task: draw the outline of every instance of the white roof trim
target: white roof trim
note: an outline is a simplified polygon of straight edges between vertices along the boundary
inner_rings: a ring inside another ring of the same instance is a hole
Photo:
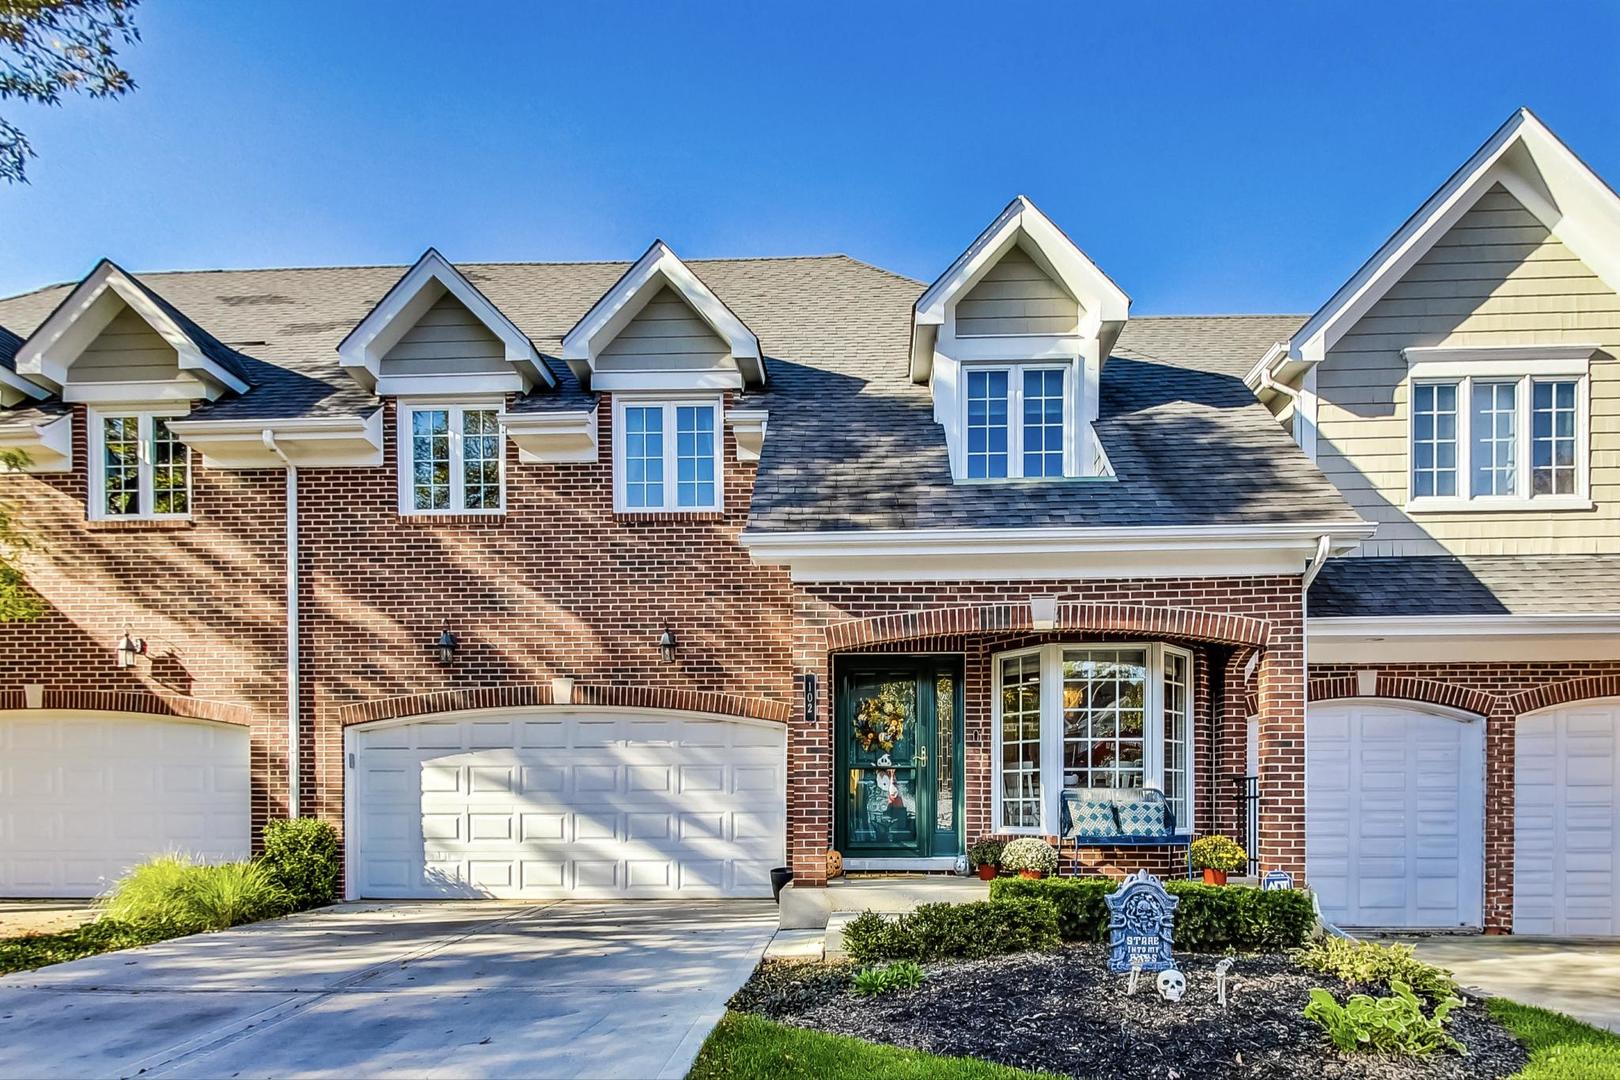
[[[655,240],[643,255],[613,285],[562,339],[563,357],[583,381],[588,380],[602,351],[666,284],[682,297],[728,346],[746,382],[764,384],[766,376],[758,338],[662,240]]]
[[[1284,366],[1319,363],[1336,342],[1494,185],[1501,182],[1606,284],[1620,292],[1620,197],[1530,111],[1521,107],[1379,249],[1291,338],[1282,354],[1270,352],[1252,367],[1245,380],[1251,388],[1259,386],[1265,373],[1276,376]]]
[[[555,380],[531,340],[447,259],[431,246],[338,346],[341,364],[364,388],[375,391],[382,358],[446,292],[453,296],[504,344],[504,359],[516,368],[526,389],[537,383],[555,387]],[[438,376],[441,383],[452,377]]]
[[[922,330],[944,326],[946,309],[968,291],[1022,235],[1059,280],[1080,301],[1086,316],[1080,330],[1082,336],[1098,336],[1106,326],[1116,329],[1128,319],[1131,298],[1025,195],[1018,195],[923,294],[914,305],[912,378],[926,378],[926,369],[931,362],[931,339]]]
[[[222,419],[177,419],[169,421],[170,430],[185,443],[202,454],[206,467],[230,470],[283,468],[288,460],[300,467],[379,467],[382,463],[382,407],[365,416]],[[285,460],[272,446],[285,453]]]
[[[20,450],[28,455],[29,461],[22,471],[29,473],[46,473],[67,472],[72,470],[72,421],[71,412],[53,416],[31,418],[26,421],[0,416],[0,449]]]
[[[34,377],[59,393],[67,380],[67,369],[118,313],[121,307],[109,297],[115,297],[130,308],[177,351],[178,363],[187,396],[196,396],[191,376],[200,382],[203,396],[216,397],[225,389],[244,394],[251,386],[206,356],[192,339],[126,271],[104,258],[64,299],[19,347],[14,360],[17,374]],[[147,384],[149,391],[157,385]]]
[[[42,400],[48,397],[50,392],[47,388],[17,374],[7,367],[0,367],[0,407],[8,407],[18,405],[28,401]]]
[[[1447,661],[1571,661],[1611,659],[1620,645],[1620,612],[1589,614],[1516,614],[1435,616],[1310,617],[1306,625],[1312,663],[1353,663],[1366,664]]]
[[[598,441],[599,423],[597,410],[593,408],[577,410],[553,410],[517,413],[501,412],[498,419],[507,436],[519,447],[519,461],[526,463],[594,463],[599,460]]]

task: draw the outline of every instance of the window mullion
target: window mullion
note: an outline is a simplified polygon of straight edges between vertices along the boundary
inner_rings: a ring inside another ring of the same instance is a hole
[[[1008,367],[1008,401],[1007,405],[1008,443],[1009,456],[1007,474],[1009,478],[1021,478],[1023,474],[1023,367],[1016,365]]]
[[[449,511],[454,512],[465,509],[465,497],[463,467],[464,454],[463,429],[463,409],[459,405],[446,408],[447,416],[448,440],[447,455],[450,474],[449,478]]]
[[[1145,695],[1147,710],[1144,727],[1144,786],[1157,788],[1162,794],[1166,789],[1164,783],[1164,657],[1162,644],[1154,644],[1148,648],[1148,682]]]
[[[1058,835],[1061,818],[1059,808],[1062,786],[1062,707],[1063,679],[1061,645],[1050,645],[1041,649],[1041,794],[1042,833],[1046,835]]]
[[[1532,408],[1533,380],[1527,375],[1519,380],[1515,389],[1515,429],[1514,450],[1515,458],[1514,493],[1515,497],[1528,499],[1533,497],[1530,468],[1532,445],[1532,430],[1533,412]]]
[[[665,404],[661,406],[663,435],[662,443],[664,482],[662,486],[663,510],[679,510],[678,481],[678,407],[672,404]]]
[[[155,448],[155,421],[151,415],[144,414],[137,416],[137,516],[153,516],[155,504],[155,474],[154,470]]]

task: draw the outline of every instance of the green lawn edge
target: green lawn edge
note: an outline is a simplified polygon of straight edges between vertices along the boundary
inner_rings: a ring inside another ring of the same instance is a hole
[[[161,930],[102,919],[67,930],[51,933],[36,933],[0,938],[0,975],[36,970],[43,967],[128,948],[152,944],[179,935]]]
[[[1620,1036],[1556,1012],[1494,997],[1486,1004],[1490,1015],[1514,1033],[1525,1045],[1530,1054],[1530,1061],[1514,1080],[1620,1080]]]
[[[688,1080],[774,1080],[778,1078],[812,1078],[816,1080],[1029,1080],[1052,1076],[1045,1073],[1034,1073],[971,1058],[944,1057],[780,1024],[755,1015],[728,1011],[705,1042],[688,1074]]]

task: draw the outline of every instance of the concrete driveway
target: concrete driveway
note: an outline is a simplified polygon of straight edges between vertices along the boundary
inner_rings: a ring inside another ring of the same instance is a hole
[[[0,978],[0,1076],[211,1077],[683,1076],[730,994],[747,978],[776,927],[775,905],[759,901],[629,902],[567,901],[541,904],[461,903],[351,905]]]
[[[1620,939],[1554,939],[1505,936],[1438,936],[1400,939],[1414,945],[1420,958],[1453,971],[1462,985],[1488,994],[1561,1012],[1594,1025],[1620,1032]]]

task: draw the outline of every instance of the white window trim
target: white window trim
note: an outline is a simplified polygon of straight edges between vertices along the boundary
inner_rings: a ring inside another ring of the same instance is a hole
[[[506,431],[499,418],[504,406],[501,399],[486,401],[436,401],[422,400],[398,403],[396,419],[396,444],[398,468],[398,505],[401,516],[442,516],[463,515],[498,516],[506,512]],[[413,415],[420,411],[447,411],[450,440],[450,507],[445,509],[417,509],[414,504]],[[463,472],[462,415],[468,411],[492,411],[497,417],[497,451],[499,463],[499,506],[494,508],[465,509],[465,480]]]
[[[1136,641],[1074,641],[1001,652],[992,655],[992,723],[994,746],[991,773],[993,834],[1060,836],[1061,813],[1063,721],[1062,710],[1062,654],[1072,650],[1145,650],[1148,658],[1148,683],[1145,697],[1144,750],[1144,786],[1164,792],[1164,690],[1165,654],[1174,652],[1187,660],[1186,740],[1188,759],[1185,821],[1177,817],[1174,835],[1192,835],[1196,816],[1196,741],[1194,729],[1196,686],[1196,659],[1190,651],[1166,644]],[[1007,827],[1002,824],[1003,781],[1002,671],[1005,660],[1027,655],[1040,655],[1041,791],[1041,824],[1037,827]]]
[[[960,477],[965,483],[1000,483],[1012,480],[1057,480],[1078,476],[1075,395],[1077,358],[1071,357],[1055,360],[1032,360],[1020,362],[969,362],[961,364],[960,423],[962,451]],[[1024,375],[1025,371],[1061,371],[1063,375],[1063,471],[1060,477],[1025,477],[1023,473],[1023,436]],[[1004,477],[972,477],[968,476],[970,451],[968,421],[970,377],[973,373],[1003,371],[1008,373],[1008,475]]]
[[[615,512],[623,514],[644,514],[667,513],[699,514],[722,512],[724,505],[724,446],[725,416],[723,398],[713,395],[660,395],[650,396],[615,394],[613,398],[613,495]],[[650,507],[628,506],[625,456],[627,407],[658,407],[664,410],[663,439],[664,464],[663,505]],[[714,503],[706,506],[682,506],[678,504],[678,445],[675,409],[684,406],[710,406],[714,416]]]
[[[1514,368],[1504,368],[1499,361],[1463,369],[1427,365],[1421,374],[1409,378],[1407,402],[1407,454],[1405,511],[1412,513],[1589,510],[1594,506],[1590,496],[1590,377],[1587,371],[1522,364]],[[1569,494],[1536,496],[1532,493],[1533,387],[1537,382],[1576,382],[1575,491]],[[1517,386],[1515,402],[1515,493],[1510,495],[1472,495],[1472,447],[1473,383],[1513,383]],[[1420,385],[1455,385],[1457,389],[1457,496],[1415,496],[1415,388]]]
[[[170,408],[86,409],[89,474],[88,516],[90,520],[187,520],[192,516],[195,463],[192,459],[190,446],[182,442],[187,458],[186,512],[158,514],[150,511],[155,498],[152,454],[154,418],[170,419],[187,415],[188,411],[184,406]],[[133,514],[108,514],[105,505],[105,452],[104,419],[135,416],[138,420],[138,488],[137,503],[141,511]]]

